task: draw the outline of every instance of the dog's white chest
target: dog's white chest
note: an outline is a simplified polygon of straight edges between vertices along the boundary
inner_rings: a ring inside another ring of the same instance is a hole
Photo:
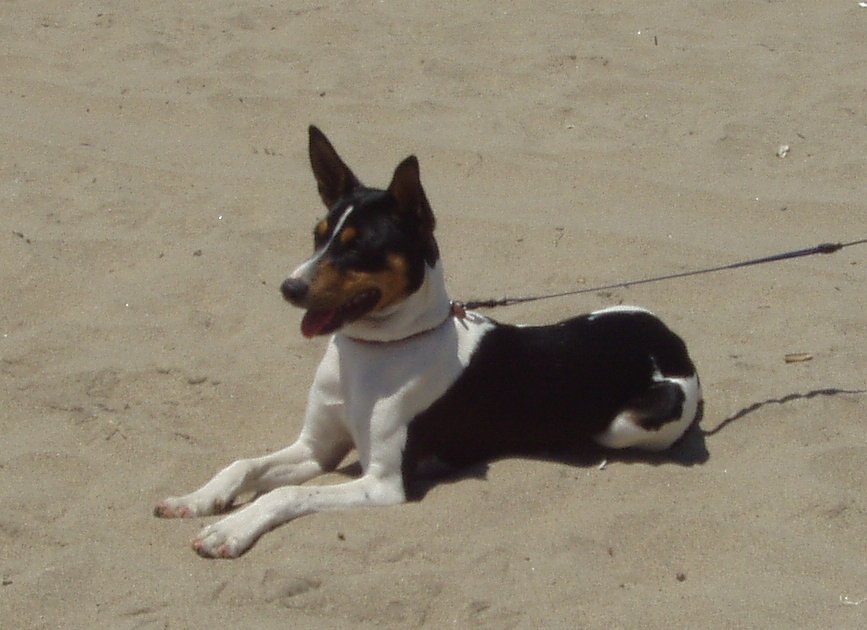
[[[451,318],[434,330],[400,342],[382,343],[359,342],[340,334],[333,336],[327,353],[334,362],[332,369],[336,370],[344,409],[344,421],[355,442],[364,465],[365,445],[371,434],[390,433],[403,430],[414,417],[443,395],[462,373],[481,339],[495,324],[486,318],[469,312],[464,319]]]

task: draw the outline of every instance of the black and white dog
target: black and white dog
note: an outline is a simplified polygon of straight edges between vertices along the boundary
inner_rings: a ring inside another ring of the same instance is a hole
[[[548,326],[524,327],[500,324],[475,312],[461,313],[450,304],[434,232],[435,220],[420,181],[418,162],[413,155],[399,164],[386,191],[363,186],[316,127],[309,127],[310,161],[327,214],[314,228],[314,254],[290,274],[280,288],[287,301],[305,310],[300,331],[307,337],[332,334],[310,390],[303,428],[295,444],[264,457],[235,461],[194,493],[161,501],[154,512],[161,517],[193,517],[223,512],[243,493],[257,493],[257,499],[202,530],[192,545],[202,556],[232,558],[244,553],[264,532],[301,515],[319,511],[401,503],[411,497],[411,483],[419,463],[434,459],[458,466],[509,454],[570,452],[591,444],[617,449],[633,447],[653,451],[666,449],[679,439],[696,419],[701,399],[699,379],[683,341],[650,312],[632,306],[608,308]],[[363,473],[358,479],[330,486],[300,486],[303,482],[334,468],[355,447]]]

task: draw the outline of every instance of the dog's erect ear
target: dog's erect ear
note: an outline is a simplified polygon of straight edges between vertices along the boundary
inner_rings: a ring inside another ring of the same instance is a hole
[[[422,228],[422,232],[427,236],[432,235],[435,227],[435,221],[432,211],[421,184],[418,161],[415,156],[409,156],[396,167],[392,180],[387,190],[397,200],[400,212],[410,213],[418,220]]]
[[[412,218],[417,224],[419,229],[419,235],[425,244],[424,251],[424,256],[429,265],[433,266],[439,255],[437,246],[433,236],[435,225],[435,218],[420,181],[419,165],[417,159],[414,155],[406,158],[396,168],[388,191],[398,203],[398,213]]]
[[[309,151],[312,170],[317,181],[319,194],[327,208],[330,209],[340,198],[349,194],[356,188],[360,186],[360,182],[342,160],[325,135],[317,127],[310,125],[309,130]]]

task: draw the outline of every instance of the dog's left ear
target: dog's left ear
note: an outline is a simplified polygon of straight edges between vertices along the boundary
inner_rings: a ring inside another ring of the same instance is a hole
[[[399,212],[408,214],[418,221],[424,236],[432,237],[435,226],[435,219],[431,208],[421,184],[418,161],[414,155],[406,158],[396,168],[391,182],[387,191],[394,197],[398,204]]]

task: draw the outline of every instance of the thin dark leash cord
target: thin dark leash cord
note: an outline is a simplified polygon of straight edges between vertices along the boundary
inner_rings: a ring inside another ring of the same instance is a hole
[[[867,389],[845,389],[832,387],[813,390],[805,393],[795,393],[784,396],[780,398],[774,398],[754,403],[730,416],[721,421],[717,426],[709,430],[700,429],[704,436],[711,436],[715,434],[732,422],[741,418],[769,404],[785,404],[793,401],[809,399],[819,396],[824,396],[828,397],[840,395],[862,395],[867,394]]]
[[[477,300],[454,304],[457,313],[465,309],[490,308],[594,292],[618,288],[623,288],[656,282],[705,274],[820,254],[833,254],[845,248],[867,243],[867,238],[844,243],[822,243],[813,247],[697,270],[669,274],[637,280],[544,295],[523,297],[506,297],[499,299]],[[867,390],[859,389],[823,388],[804,393],[795,393],[780,398],[770,399],[755,403],[726,418],[711,430],[701,430],[704,437],[713,435],[732,422],[768,404],[784,404],[795,400],[808,399],[818,396],[833,396],[842,394],[859,395],[867,394]]]
[[[620,288],[626,288],[640,285],[740,268],[820,254],[833,254],[845,248],[867,243],[867,238],[844,243],[822,243],[816,246],[718,266],[696,270],[669,274],[636,280],[536,296],[516,297],[505,297],[498,299],[474,300],[456,303],[464,309],[491,308],[502,306],[510,306],[516,304]]]

